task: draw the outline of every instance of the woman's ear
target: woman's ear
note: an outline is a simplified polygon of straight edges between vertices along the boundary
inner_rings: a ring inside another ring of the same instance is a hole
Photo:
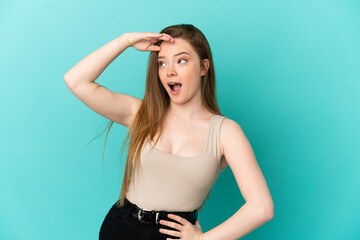
[[[207,59],[203,59],[202,61],[203,65],[205,68],[205,70],[202,66],[201,76],[207,75],[206,74],[209,68],[209,60]]]

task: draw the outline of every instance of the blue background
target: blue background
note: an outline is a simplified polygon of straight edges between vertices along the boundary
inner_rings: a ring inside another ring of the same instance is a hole
[[[108,120],[94,112],[73,95],[64,83],[63,76],[73,66],[90,53],[126,32],[158,32],[166,26],[183,23],[190,23],[202,30],[209,42],[213,53],[217,82],[217,93],[222,113],[240,124],[249,140],[267,182],[275,205],[274,218],[241,239],[287,240],[292,239],[359,239],[360,206],[360,149],[359,105],[360,95],[360,2],[347,0],[329,1],[308,0],[304,1],[146,1],[1,1],[0,6],[1,48],[0,69],[1,73],[0,102],[1,106],[0,169],[0,239],[98,239],[98,231],[106,213],[119,196],[126,153],[121,154],[120,149],[128,129],[115,123],[111,129],[106,143],[104,169],[101,165],[105,133],[86,147],[87,143],[105,128]],[[149,53],[130,48],[124,51],[96,81],[112,90],[143,98],[146,70]],[[204,232],[212,229],[234,214],[245,203],[229,166],[220,176],[212,190],[210,198],[198,217]]]

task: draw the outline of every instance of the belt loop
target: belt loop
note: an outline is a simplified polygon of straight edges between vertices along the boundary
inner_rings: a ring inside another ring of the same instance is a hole
[[[155,223],[158,224],[159,224],[159,213],[161,213],[157,211],[156,214],[155,219]]]

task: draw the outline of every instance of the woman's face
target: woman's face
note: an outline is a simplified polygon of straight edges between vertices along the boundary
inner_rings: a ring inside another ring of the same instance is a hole
[[[185,102],[198,95],[201,99],[201,76],[205,75],[205,70],[200,70],[200,59],[190,44],[186,40],[179,38],[174,38],[174,42],[163,41],[160,45],[161,49],[158,54],[158,69],[161,82],[172,100]],[[174,86],[175,91],[174,92],[169,84],[171,82],[175,82],[179,83],[178,86]],[[179,87],[181,83],[181,87]]]

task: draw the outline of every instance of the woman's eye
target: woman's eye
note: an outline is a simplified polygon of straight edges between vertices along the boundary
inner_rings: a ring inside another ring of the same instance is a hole
[[[161,62],[158,62],[159,66],[162,66],[163,62],[159,61]],[[188,61],[185,59],[181,59],[177,62],[183,61],[181,60]]]

